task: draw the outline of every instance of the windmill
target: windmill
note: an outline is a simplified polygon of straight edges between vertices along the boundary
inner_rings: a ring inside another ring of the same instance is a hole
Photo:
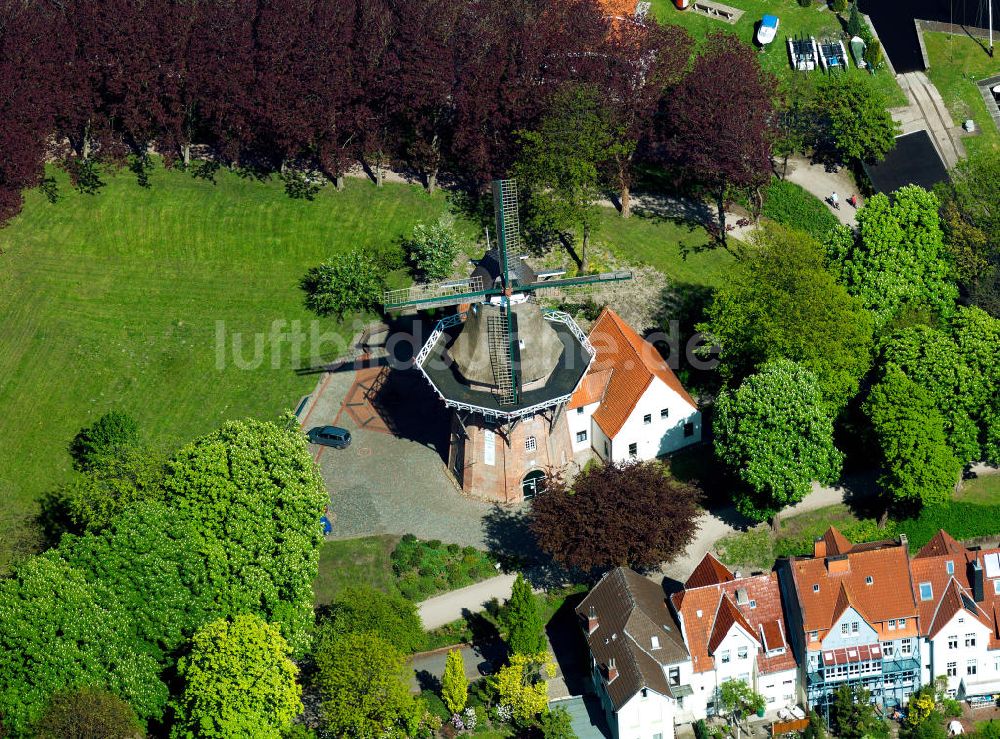
[[[541,456],[546,467],[564,466],[569,446],[568,429],[559,414],[584,376],[594,354],[587,337],[568,313],[541,308],[536,297],[545,290],[572,288],[631,279],[630,270],[567,278],[565,269],[534,271],[522,255],[515,180],[499,180],[492,182],[497,245],[489,249],[467,278],[385,292],[385,311],[416,310],[456,306],[458,311],[439,320],[415,359],[416,366],[454,415],[449,465],[467,493],[510,501],[525,469],[538,476]],[[503,468],[504,474],[484,474],[484,468]],[[499,450],[494,440],[498,434],[504,442]]]

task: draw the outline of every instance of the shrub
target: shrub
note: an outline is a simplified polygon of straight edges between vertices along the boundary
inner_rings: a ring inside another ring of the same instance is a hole
[[[383,285],[382,271],[376,260],[358,249],[336,255],[319,266],[311,268],[301,280],[300,285],[306,294],[305,304],[308,309],[321,316],[333,316],[340,318],[347,314],[373,309],[380,302]]]
[[[421,223],[414,227],[412,236],[404,245],[408,259],[418,277],[431,281],[442,280],[448,277],[451,271],[452,264],[460,249],[460,242],[450,220],[443,218],[437,223],[429,226]]]
[[[819,199],[796,184],[788,181],[774,179],[766,189],[764,195],[763,215],[783,225],[805,231],[818,240],[824,239],[830,230],[838,225],[838,220]]]
[[[709,739],[709,732],[706,723],[704,719],[700,719],[694,723],[693,728],[696,739]]]
[[[837,13],[841,13],[847,10],[847,0],[831,0],[831,9]]]
[[[140,447],[139,427],[135,419],[127,413],[117,410],[112,410],[102,416],[93,424],[80,430],[71,444],[70,451],[78,470],[92,470],[103,458],[120,455],[122,451]]]
[[[443,721],[448,721],[452,716],[441,697],[437,693],[432,690],[422,690],[420,696],[430,714],[439,718]]]
[[[443,545],[440,540],[420,541],[410,534],[401,539],[391,556],[399,590],[405,598],[418,601],[437,592],[462,587],[494,575],[493,560],[488,554],[472,547],[462,547],[455,544]]]

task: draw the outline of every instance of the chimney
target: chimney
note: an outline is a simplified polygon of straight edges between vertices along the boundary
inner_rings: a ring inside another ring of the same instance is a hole
[[[828,574],[835,575],[846,574],[850,572],[850,562],[847,555],[836,555],[825,558]]]
[[[973,560],[970,564],[970,578],[974,600],[978,603],[984,602],[984,584],[983,569],[978,560]]]
[[[607,670],[608,676],[607,680],[609,684],[615,680],[618,676],[618,670],[616,664],[615,658],[611,657],[608,661],[607,666]]]
[[[594,634],[599,625],[599,623],[595,608],[592,604],[589,608],[587,619],[587,629],[588,635]]]
[[[825,537],[819,536],[814,541],[814,558],[826,558],[827,548]]]
[[[904,533],[900,533],[898,537],[900,546],[908,550],[908,536]]]

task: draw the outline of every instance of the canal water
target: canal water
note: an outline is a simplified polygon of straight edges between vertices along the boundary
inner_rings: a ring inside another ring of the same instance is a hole
[[[929,20],[983,28],[987,27],[988,0],[860,0],[860,9],[871,17],[885,50],[898,73],[924,70],[918,39],[913,21],[915,19]],[[993,0],[994,33],[1000,20],[1000,0]],[[1000,38],[995,36],[995,43],[1000,42]]]

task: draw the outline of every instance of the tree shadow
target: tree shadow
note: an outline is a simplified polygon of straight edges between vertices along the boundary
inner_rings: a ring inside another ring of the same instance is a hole
[[[590,684],[589,673],[589,651],[580,626],[580,622],[575,610],[586,594],[578,593],[568,597],[545,626],[546,633],[570,695],[582,695],[587,691]]]
[[[515,510],[496,505],[483,517],[484,541],[487,549],[506,572],[520,571],[534,588],[549,589],[570,582],[580,582],[585,576],[580,573],[565,568],[538,547],[537,542],[529,527],[529,518],[526,509]]]
[[[435,693],[439,693],[442,687],[440,679],[427,670],[422,669],[415,672],[416,680],[420,691],[430,691]]]

